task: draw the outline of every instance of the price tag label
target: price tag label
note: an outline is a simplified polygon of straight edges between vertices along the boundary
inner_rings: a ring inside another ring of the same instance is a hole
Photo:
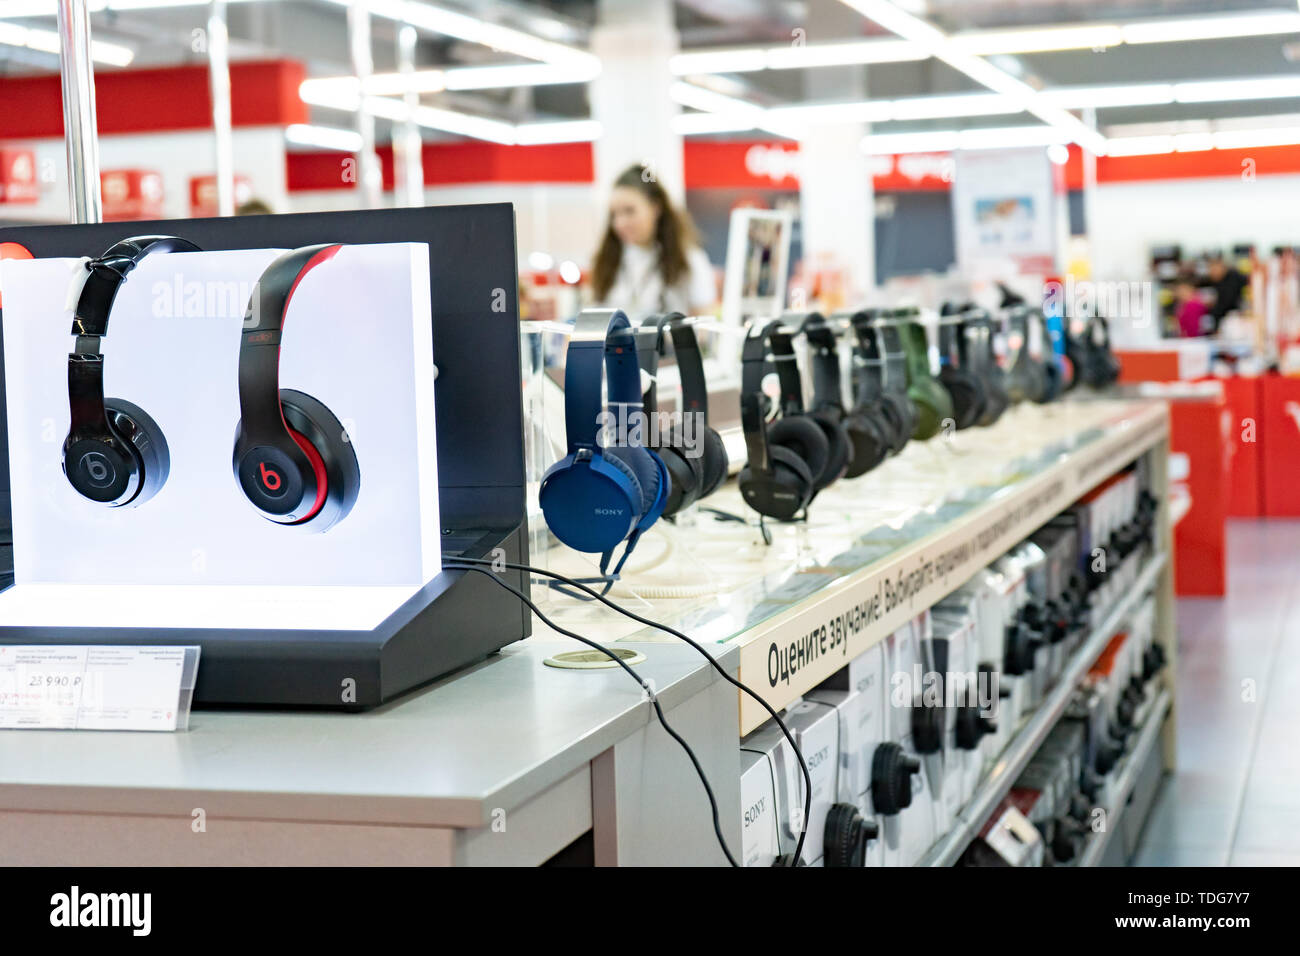
[[[200,651],[198,646],[118,646],[0,645],[0,728],[172,731],[186,729]]]

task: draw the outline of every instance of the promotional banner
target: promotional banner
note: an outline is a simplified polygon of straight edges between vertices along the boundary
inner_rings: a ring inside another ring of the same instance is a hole
[[[958,264],[966,278],[1054,272],[1057,259],[1059,221],[1054,168],[1043,147],[1014,149],[959,151],[954,154],[952,201]]]

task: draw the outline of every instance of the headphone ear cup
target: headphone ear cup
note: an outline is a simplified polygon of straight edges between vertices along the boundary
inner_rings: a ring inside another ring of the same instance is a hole
[[[768,451],[772,475],[755,475],[748,465],[739,473],[738,486],[746,502],[760,514],[780,520],[790,520],[809,503],[814,493],[812,473],[804,459],[788,448],[769,443]]]
[[[876,405],[880,419],[885,425],[891,453],[897,453],[905,446],[911,435],[910,404],[893,392],[884,392]]]
[[[982,403],[981,390],[975,378],[963,370],[948,365],[941,370],[940,383],[947,389],[952,400],[956,428],[960,430],[974,425],[980,414]]]
[[[866,411],[849,411],[843,419],[843,427],[849,439],[851,451],[845,477],[852,478],[865,474],[881,464],[891,451],[892,444],[883,422],[879,421]]]
[[[692,457],[686,454],[679,441],[680,437],[675,430],[669,437],[669,443],[658,446],[655,450],[666,467],[669,478],[669,483],[666,501],[662,514],[666,517],[671,517],[697,500],[700,495],[702,472],[699,457]]]
[[[590,553],[601,553],[614,548],[629,535],[637,522],[644,495],[638,478],[625,462],[613,456],[600,455],[579,463],[571,454],[547,470],[542,480],[539,499],[547,525],[559,540],[575,550]]]
[[[820,408],[807,413],[807,417],[821,429],[827,440],[829,455],[825,471],[815,483],[819,490],[846,475],[853,451],[851,440],[845,427],[842,412],[828,408]]]
[[[829,442],[821,427],[803,414],[780,418],[768,430],[768,445],[786,449],[803,461],[812,477],[812,487],[815,492],[834,479],[827,477],[831,451]]]
[[[620,464],[634,476],[641,494],[638,515],[638,524],[646,523],[646,519],[654,520],[663,512],[669,493],[669,473],[663,460],[646,448],[638,446],[612,446],[603,449],[603,458]]]
[[[280,399],[283,416],[293,436],[318,472],[317,488],[321,488],[319,474],[324,475],[324,493],[318,492],[319,504],[300,523],[316,532],[324,532],[348,515],[356,500],[360,484],[360,469],[352,440],[337,417],[322,403],[306,393],[291,389],[280,389]]]
[[[107,449],[100,455],[99,469],[121,467],[132,468],[140,475],[140,487],[130,499],[121,503],[137,506],[153,498],[166,482],[170,467],[169,449],[164,433],[153,418],[139,406],[121,398],[107,398],[104,402],[108,422],[113,434],[125,447],[132,458],[131,463],[110,461],[117,455]],[[92,474],[93,464],[86,461],[91,455],[82,454],[78,461],[65,460],[65,468],[78,473],[72,485],[90,500],[106,500],[84,490],[103,488],[96,473]],[[107,488],[116,486],[119,491],[127,486],[118,484],[109,473]]]
[[[698,498],[704,498],[716,491],[726,479],[729,466],[729,459],[722,439],[719,433],[707,424],[704,429],[704,452],[702,460],[702,486]]]

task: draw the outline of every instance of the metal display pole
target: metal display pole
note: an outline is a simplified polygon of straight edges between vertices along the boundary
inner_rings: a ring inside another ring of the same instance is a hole
[[[395,174],[398,180],[397,194],[401,203],[408,206],[416,207],[424,205],[424,180],[422,150],[423,141],[418,125],[414,120],[415,110],[419,104],[419,94],[408,86],[404,96],[404,101],[407,108],[407,118],[394,133],[395,159]],[[398,67],[401,74],[408,77],[414,72],[417,37],[417,30],[409,24],[401,27],[398,32]]]
[[[363,208],[378,208],[382,200],[382,176],[375,151],[374,116],[365,107],[366,88],[373,70],[371,43],[369,0],[352,0],[347,11],[347,30],[353,70],[358,80],[360,103],[356,114],[357,130],[361,138],[361,146],[358,158],[358,176]]]
[[[60,41],[60,58],[65,137],[70,188],[71,220],[75,223],[99,223],[103,218],[93,70],[90,52],[90,25],[86,0],[59,0],[57,18]]]
[[[234,214],[234,185],[231,107],[231,85],[229,67],[226,0],[211,0],[208,22],[208,49],[209,79],[214,137],[214,155],[218,216],[230,216]]]

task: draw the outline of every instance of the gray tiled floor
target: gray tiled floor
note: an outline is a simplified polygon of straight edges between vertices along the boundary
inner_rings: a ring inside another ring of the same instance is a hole
[[[1229,594],[1223,599],[1183,599],[1178,602],[1179,647],[1178,700],[1178,771],[1163,782],[1134,862],[1137,866],[1280,865],[1300,866],[1300,573],[1300,521],[1240,521],[1229,524]]]

